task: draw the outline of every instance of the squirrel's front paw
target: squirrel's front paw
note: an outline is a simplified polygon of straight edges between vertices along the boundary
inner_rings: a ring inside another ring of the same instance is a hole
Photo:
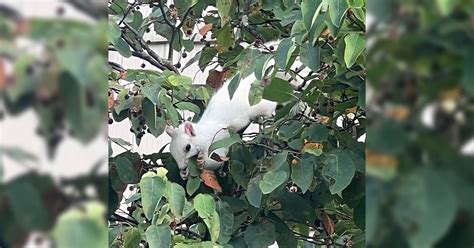
[[[196,160],[200,169],[203,169],[205,164],[205,156],[203,152],[199,152],[197,156],[197,159]]]

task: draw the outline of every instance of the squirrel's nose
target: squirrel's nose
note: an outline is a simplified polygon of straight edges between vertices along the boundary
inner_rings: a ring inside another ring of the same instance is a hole
[[[186,168],[182,170],[180,170],[180,175],[183,180],[186,180],[189,174],[189,172],[187,168]]]

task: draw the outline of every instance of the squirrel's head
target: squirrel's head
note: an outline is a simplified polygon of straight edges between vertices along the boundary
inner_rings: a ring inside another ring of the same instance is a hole
[[[171,154],[175,160],[180,170],[180,174],[183,179],[188,176],[188,171],[187,167],[188,159],[198,154],[197,148],[193,142],[193,140],[196,136],[196,134],[192,123],[187,121],[175,128],[171,126],[167,126],[166,129],[167,134],[171,137],[170,150]]]

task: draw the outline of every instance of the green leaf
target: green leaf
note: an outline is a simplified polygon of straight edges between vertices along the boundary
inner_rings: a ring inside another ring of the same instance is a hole
[[[245,168],[244,164],[241,161],[237,160],[233,160],[231,161],[230,172],[232,176],[232,177],[236,183],[246,188],[249,181],[250,177],[244,172]]]
[[[264,88],[263,94],[263,98],[271,101],[275,101],[281,103],[287,102],[293,98],[293,87],[286,81],[280,78],[275,77],[271,80],[273,81],[268,86]]]
[[[350,68],[356,61],[365,48],[365,39],[362,35],[355,33],[351,33],[345,37],[344,40],[345,42],[344,59],[347,68]]]
[[[214,199],[211,195],[205,194],[198,194],[194,199],[194,207],[195,209],[198,213],[199,217],[203,218],[210,218],[215,210],[216,210],[216,205]]]
[[[327,141],[329,136],[328,130],[327,127],[321,124],[316,124],[318,123],[314,124],[305,130],[303,137],[308,138],[312,141],[319,142]]]
[[[283,220],[279,218],[276,214],[272,213],[269,213],[268,216],[272,221],[275,227],[276,237],[276,241],[278,245],[278,247],[298,247],[298,240],[297,240],[295,235],[293,232]]]
[[[332,194],[340,193],[343,190],[349,185],[355,173],[355,167],[353,162],[350,157],[346,155],[344,151],[337,151],[336,153],[330,154],[324,162],[324,166],[322,170],[322,175],[329,183],[329,189]]]
[[[329,3],[329,16],[333,25],[336,27],[340,27],[342,20],[343,17],[348,7],[346,0],[330,0]]]
[[[235,74],[229,83],[228,86],[228,90],[231,101],[233,97],[235,92],[237,89],[240,83],[241,78],[241,74],[239,73]]]
[[[427,168],[426,167],[413,170],[402,179],[398,186],[397,192],[398,197],[393,208],[394,219],[404,232],[412,248],[413,247],[432,247],[448,232],[452,224],[455,219],[458,207],[458,202],[455,196],[454,190],[446,180],[446,173],[437,168]],[[412,228],[416,225],[416,229]]]
[[[320,67],[320,50],[318,46],[313,46],[309,43],[303,43],[300,48],[300,52],[301,62],[312,70],[314,71],[318,71]]]
[[[295,51],[296,47],[291,39],[292,38],[284,38],[280,43],[275,53],[275,64],[279,69],[287,71],[286,70],[286,68],[292,54]]]
[[[134,248],[139,247],[140,242],[141,240],[141,236],[139,231],[135,228],[131,228],[125,233],[124,240],[124,248]]]
[[[260,178],[261,177],[251,178],[248,184],[247,190],[245,194],[246,197],[250,205],[255,206],[253,207],[259,208],[261,205],[262,193],[259,187]]]
[[[266,69],[267,69],[267,65],[271,58],[271,56],[267,54],[263,56],[256,59],[254,68],[254,72],[256,79],[261,80],[264,78]]]
[[[198,65],[202,72],[206,69],[208,65],[212,60],[218,52],[216,48],[212,47],[212,48],[205,47],[202,51],[200,56],[199,59]]]
[[[318,8],[319,10],[322,3],[322,0],[303,0],[301,3],[301,9],[302,15],[306,29],[307,31],[311,30],[311,28],[319,13]]]
[[[192,195],[198,190],[201,184],[201,182],[200,178],[196,177],[189,177],[186,183],[186,190],[187,194],[191,196]]]
[[[160,93],[159,100],[160,98],[160,102],[164,104],[167,116],[171,121],[173,126],[175,127],[179,125],[179,114],[175,108],[174,107],[171,101],[163,90]]]
[[[226,24],[229,20],[230,18],[230,14],[231,10],[232,0],[216,0],[216,8],[217,6],[219,16],[221,17],[222,25]]]
[[[109,40],[112,44],[116,44],[120,38],[121,36],[121,31],[119,27],[116,22],[110,21],[109,20],[109,25],[108,34]]]
[[[231,238],[233,231],[234,220],[234,216],[232,210],[232,209],[228,203],[224,201],[218,201],[217,204],[217,212],[219,217],[220,223],[220,229],[219,236],[218,240],[220,244],[224,244],[228,242]]]
[[[212,216],[208,218],[205,218],[204,221],[208,228],[211,238],[211,239],[213,242],[217,242],[218,239],[220,234],[220,218],[217,212],[215,210],[212,214]]]
[[[129,45],[126,42],[123,38],[120,38],[116,41],[111,41],[115,48],[120,54],[126,58],[128,58],[132,56],[132,52]]]
[[[208,154],[210,154],[217,149],[221,148],[225,148],[227,149],[234,144],[239,143],[243,142],[242,141],[240,137],[237,133],[234,133],[229,136],[229,137],[215,142],[209,147]]]
[[[146,240],[149,244],[150,247],[157,248],[167,248],[171,247],[171,238],[172,234],[169,225],[165,224],[161,225],[152,225],[147,228],[145,233],[146,239]]]
[[[175,104],[178,109],[184,110],[188,110],[196,114],[199,114],[201,111],[199,107],[197,105],[190,102],[180,102]]]
[[[145,216],[148,220],[151,220],[156,207],[163,195],[165,190],[165,183],[160,177],[156,176],[143,176],[139,184],[141,192],[142,198],[142,203],[143,209]]]
[[[52,234],[56,247],[80,248],[87,247],[106,247],[108,240],[107,224],[104,217],[106,213],[106,210],[102,203],[96,202],[88,202],[81,207],[80,209],[76,207],[71,208],[60,214],[53,229]],[[28,205],[28,207],[33,207],[35,206]],[[47,229],[39,229],[43,231]]]
[[[300,187],[303,193],[305,193],[309,188],[310,187],[313,180],[314,172],[314,165],[312,160],[308,158],[302,158],[297,164],[292,166],[292,172],[291,177],[294,183]]]
[[[217,41],[218,51],[221,53],[229,50],[229,47],[233,47],[234,45],[234,34],[232,28],[230,24],[225,24],[224,27],[217,31]]]
[[[164,118],[158,116],[156,106],[147,98],[145,98],[142,103],[143,115],[145,118],[145,122],[149,128],[151,132],[151,134],[157,137],[163,133],[165,129],[166,125],[166,122]]]
[[[263,96],[263,90],[264,88],[261,83],[262,82],[256,81],[254,82],[253,82],[250,88],[249,95],[248,97],[250,106],[253,106],[257,104],[262,100]]]
[[[470,51],[465,55],[464,62],[464,66],[463,71],[464,75],[463,80],[463,85],[467,92],[472,96],[474,96],[474,49],[470,49]]]
[[[121,156],[116,158],[115,163],[120,179],[125,183],[129,184],[138,182],[138,175],[136,171],[135,171],[132,163],[128,158],[124,156]]]
[[[459,0],[436,0],[436,3],[439,10],[443,16],[447,16],[452,13],[452,12],[456,6],[459,2]]]
[[[185,195],[185,191],[181,185],[168,181],[166,184],[166,189],[165,196],[168,201],[170,208],[171,212],[178,218],[182,218],[183,211],[185,204],[186,200]]]
[[[259,223],[248,226],[244,234],[245,241],[249,248],[261,248],[268,247],[274,243],[276,239],[275,228],[273,224],[269,220],[264,220]]]
[[[365,198],[366,197],[362,198],[354,209],[353,214],[354,223],[362,230],[365,230],[365,223],[366,211],[365,202],[366,202]]]
[[[288,216],[302,223],[314,223],[316,217],[315,210],[313,206],[311,206],[309,202],[298,195],[287,191],[283,191],[279,193],[278,199],[282,206],[283,213]]]
[[[260,181],[259,186],[263,194],[268,194],[274,191],[274,190],[285,182],[286,182],[288,176],[286,172],[282,171],[269,171],[262,177],[264,178]]]

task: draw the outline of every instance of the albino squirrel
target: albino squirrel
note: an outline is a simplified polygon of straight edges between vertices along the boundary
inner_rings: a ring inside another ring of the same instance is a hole
[[[181,177],[186,178],[188,174],[187,165],[188,159],[201,153],[204,158],[204,169],[215,170],[222,166],[223,162],[216,161],[210,158],[208,152],[210,145],[215,142],[226,138],[230,136],[228,129],[230,128],[235,131],[240,131],[249,125],[251,121],[261,116],[268,117],[272,115],[276,109],[277,103],[263,99],[256,105],[250,106],[248,98],[251,84],[257,80],[253,73],[240,81],[231,101],[227,87],[232,79],[228,79],[212,98],[198,123],[194,123],[187,121],[181,124],[176,128],[167,125],[166,131],[172,138],[170,145],[170,151],[177,163],[180,170]],[[277,72],[277,76],[286,80],[294,81],[294,86],[303,83],[298,79],[293,79],[288,75],[282,72]],[[226,156],[228,151],[224,147],[213,151],[220,156]],[[266,43],[264,46],[268,47],[271,46],[278,47],[279,41]],[[292,67],[302,67],[301,61],[296,60]],[[269,60],[266,68],[274,64],[274,60]]]
[[[185,179],[188,175],[187,165],[188,159],[196,155],[201,152],[204,158],[204,169],[217,170],[223,163],[210,158],[208,152],[210,145],[215,142],[230,137],[229,128],[236,131],[241,130],[249,125],[251,121],[261,116],[271,116],[275,110],[278,103],[262,99],[258,104],[251,106],[248,99],[251,84],[257,80],[253,73],[240,81],[231,101],[228,90],[229,80],[227,80],[211,99],[199,122],[195,123],[186,121],[175,128],[167,126],[166,131],[172,138],[170,145],[170,151],[177,163],[180,170],[180,176]],[[221,148],[213,151],[220,156],[226,156],[228,149]]]

